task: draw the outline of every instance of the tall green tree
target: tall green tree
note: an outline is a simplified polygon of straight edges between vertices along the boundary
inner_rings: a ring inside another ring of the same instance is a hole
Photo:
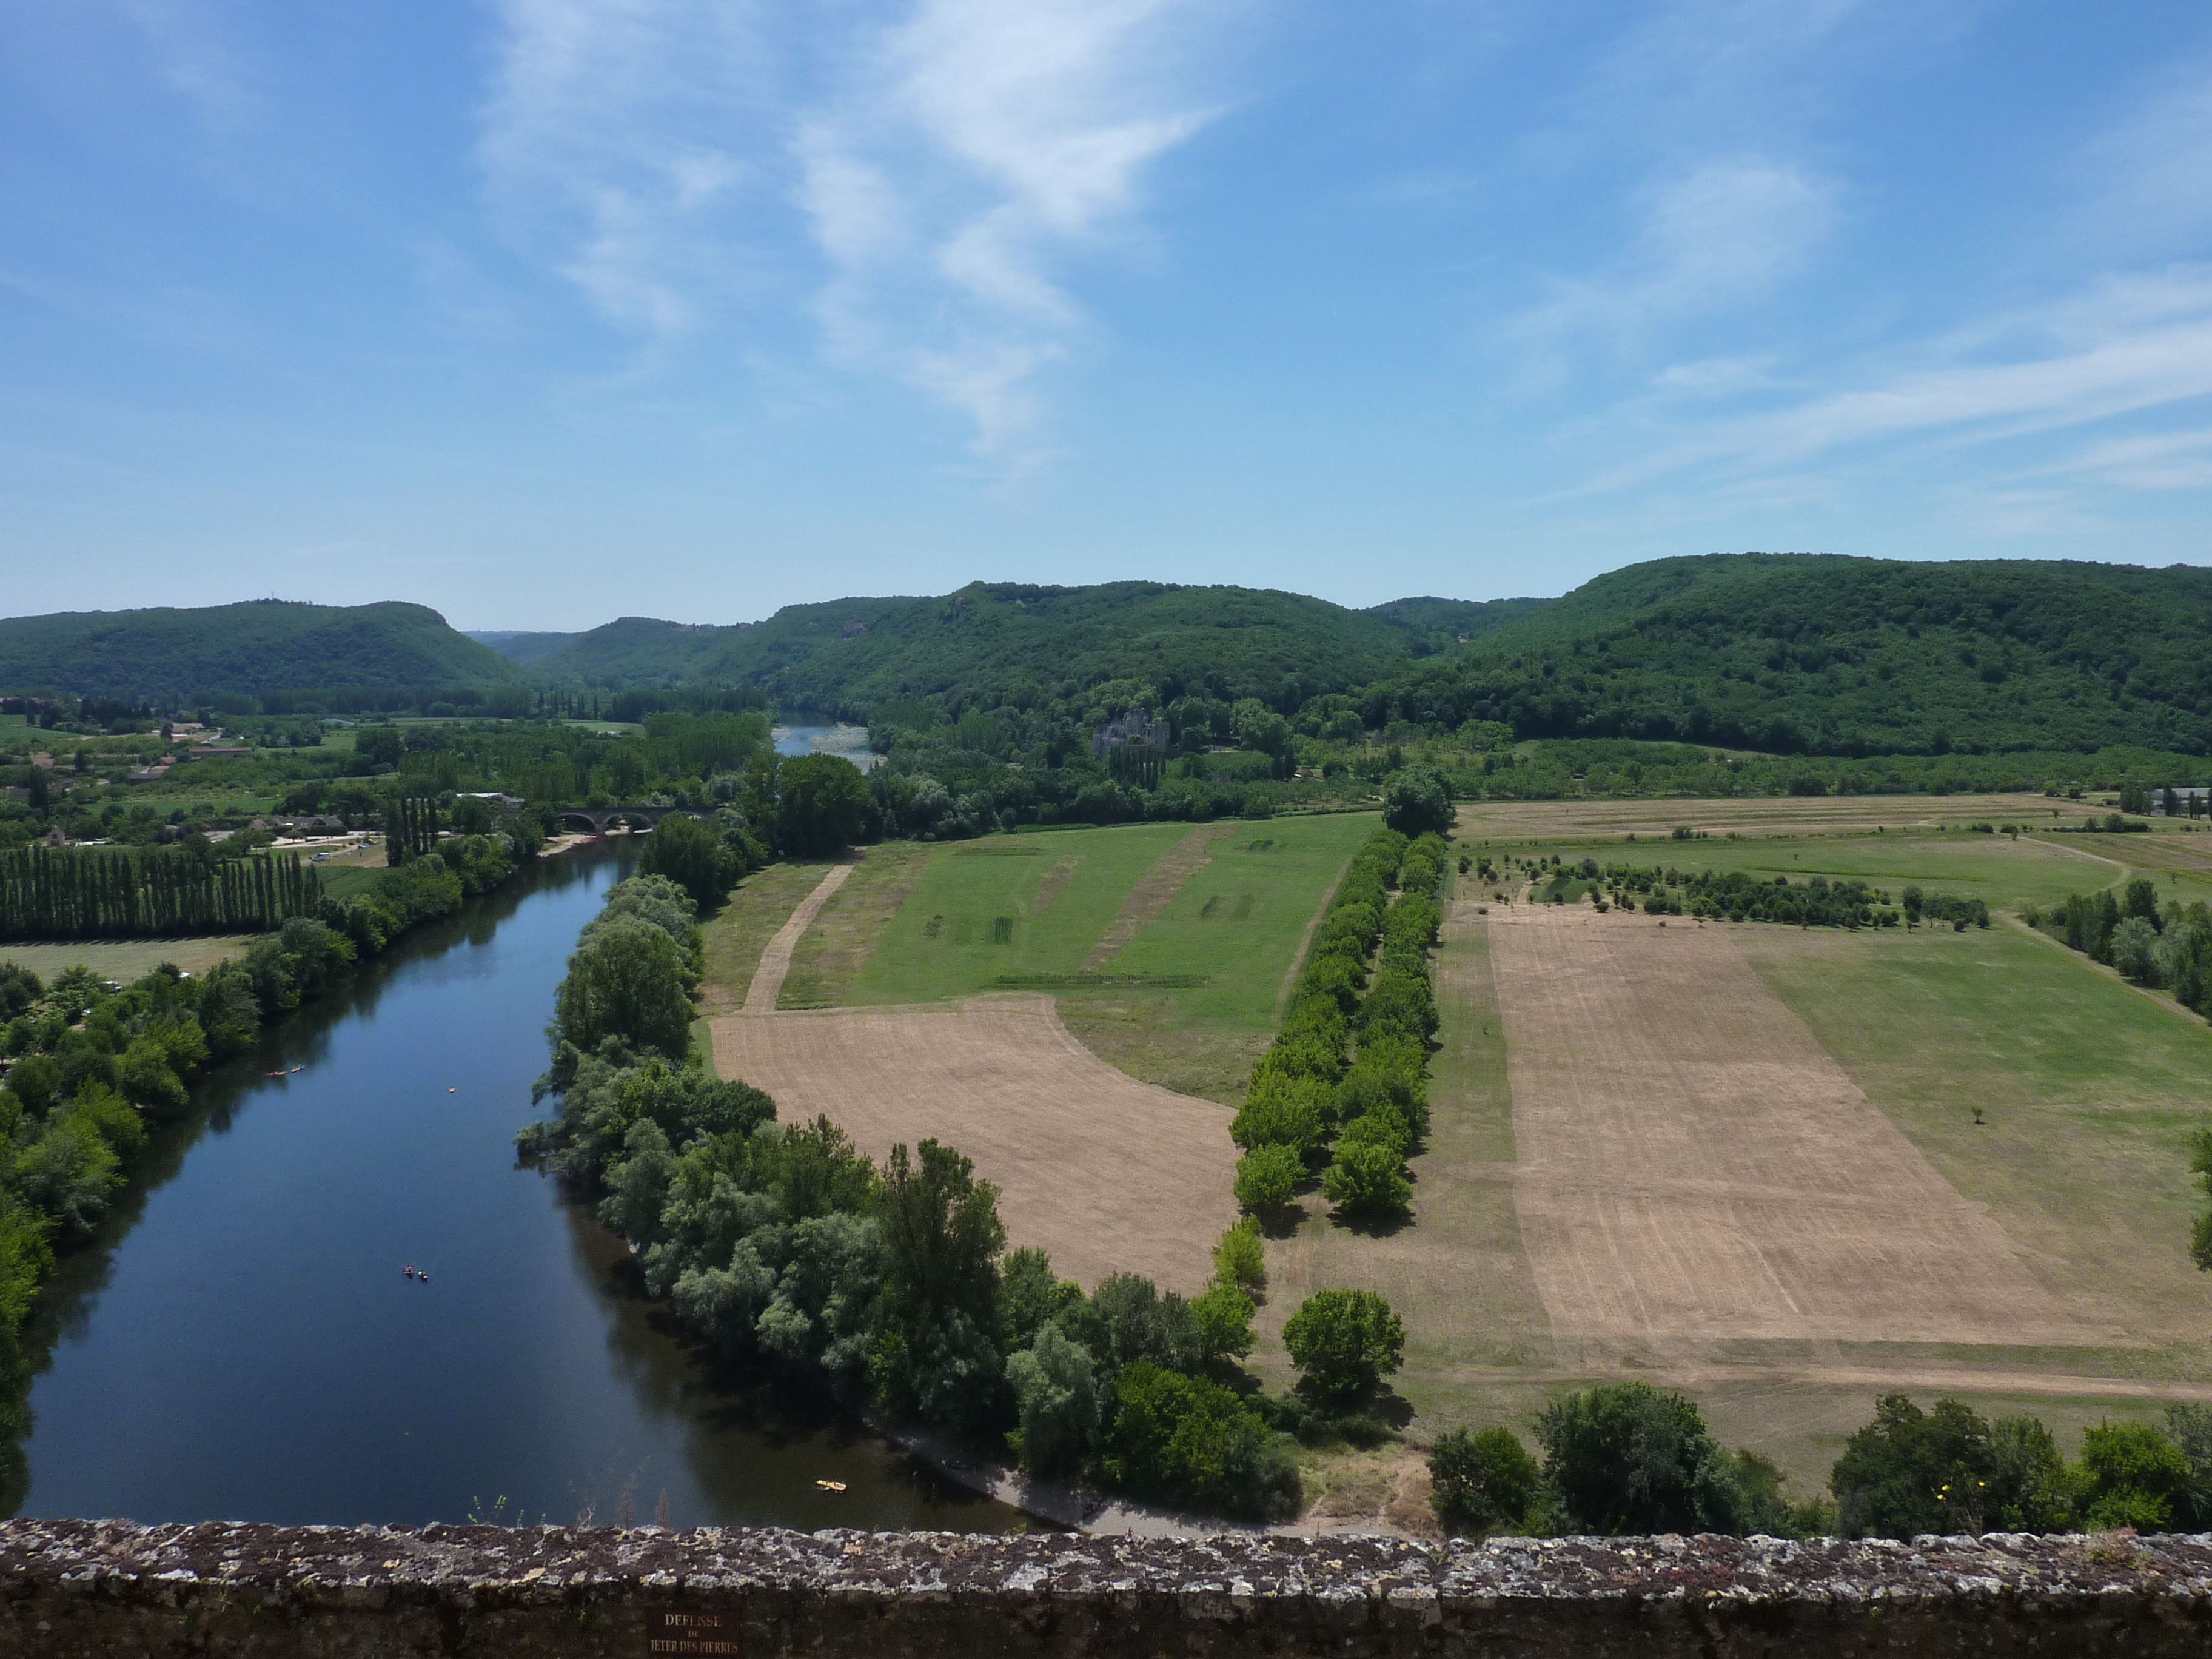
[[[1603,1385],[1563,1397],[1539,1414],[1535,1434],[1545,1452],[1544,1472],[1574,1529],[1601,1534],[1741,1532],[1743,1500],[1731,1460],[1713,1437],[1697,1407],[1680,1393],[1662,1393],[1641,1382]]]
[[[973,1161],[933,1139],[924,1139],[911,1158],[904,1144],[893,1146],[875,1207],[884,1249],[883,1302],[888,1327],[876,1370],[879,1395],[933,1421],[955,1425],[985,1421],[998,1407],[1000,1364],[997,1340],[999,1259],[1006,1241],[994,1183],[974,1179]]]
[[[635,1048],[652,1049],[673,1059],[686,1054],[693,1014],[688,963],[682,950],[665,931],[633,915],[618,915],[593,925],[569,959],[568,971],[556,994],[554,1040],[591,1054],[610,1036]]]
[[[827,754],[785,758],[774,770],[775,798],[774,817],[779,844],[786,852],[805,856],[822,856],[842,850],[859,839],[866,820],[869,799],[863,775],[849,761]]]
[[[1401,1364],[1405,1337],[1401,1322],[1385,1298],[1370,1291],[1327,1289],[1308,1298],[1285,1324],[1284,1341],[1304,1390],[1323,1403],[1339,1404],[1352,1401],[1376,1389],[1382,1377],[1396,1371]]]
[[[679,811],[664,815],[648,837],[639,866],[641,874],[663,876],[682,887],[702,908],[720,903],[739,872],[738,860],[720,834],[703,823]]]

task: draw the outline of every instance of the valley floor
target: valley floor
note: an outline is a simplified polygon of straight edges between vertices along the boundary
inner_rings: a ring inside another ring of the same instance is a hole
[[[2202,1019],[2017,924],[2014,913],[2148,872],[2166,897],[2212,896],[2212,836],[2173,823],[2145,836],[2054,835],[2043,797],[1547,804],[1465,808],[1456,845],[1491,854],[1820,875],[1984,897],[1996,918],[1989,929],[1818,930],[1532,903],[1525,879],[1461,878],[1437,962],[1442,1028],[1412,1221],[1375,1231],[1338,1225],[1311,1194],[1297,1224],[1271,1241],[1258,1369],[1286,1384],[1280,1322],[1315,1288],[1376,1288],[1405,1318],[1410,1446],[1313,1461],[1314,1526],[1427,1527],[1419,1445],[1455,1425],[1528,1419],[1559,1391],[1602,1378],[1639,1377],[1690,1393],[1724,1439],[1774,1456],[1800,1491],[1814,1490],[1881,1392],[1957,1395],[1985,1412],[2033,1411],[2069,1444],[2082,1425],[2212,1396],[2211,1287],[2185,1255],[2194,1206],[2183,1141],[2206,1114],[2212,1035]],[[1371,817],[1154,827],[867,849],[830,892],[823,866],[779,866],[753,878],[710,930],[708,1000],[719,1068],[769,1088],[791,1115],[827,1112],[872,1153],[933,1133],[959,1147],[1000,1186],[1013,1243],[1047,1243],[1061,1271],[1085,1281],[1122,1269],[1191,1289],[1206,1276],[1206,1247],[1231,1214],[1227,1110],[1267,1038],[1310,923]],[[771,936],[787,928],[788,963],[773,992],[752,981]],[[1977,834],[1974,821],[2034,826],[2040,833]]]

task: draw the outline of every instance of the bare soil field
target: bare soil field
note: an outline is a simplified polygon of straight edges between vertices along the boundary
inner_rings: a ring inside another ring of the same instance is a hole
[[[730,1013],[712,1022],[716,1069],[769,1091],[787,1122],[827,1114],[869,1155],[880,1160],[893,1145],[935,1137],[974,1159],[979,1176],[998,1182],[1011,1244],[1046,1248],[1059,1273],[1091,1287],[1112,1272],[1140,1273],[1164,1286],[1194,1293],[1211,1275],[1211,1244],[1237,1212],[1231,1193],[1236,1149],[1227,1136],[1229,1109],[1135,1081],[1098,1059],[1067,1034],[1048,997],[1015,994],[977,998],[967,1002],[770,1012]]]
[[[1516,906],[1487,917],[1509,1053],[1516,1153],[1516,1202],[1526,1249],[1564,1361],[1576,1366],[1696,1362],[1730,1342],[1778,1340],[2087,1345],[2112,1337],[2080,1324],[2033,1274],[2002,1226],[1942,1178],[1754,972],[1727,928],[1566,907]]]

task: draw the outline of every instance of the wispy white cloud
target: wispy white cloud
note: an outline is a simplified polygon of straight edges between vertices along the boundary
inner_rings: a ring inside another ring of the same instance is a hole
[[[529,242],[553,249],[559,269],[611,320],[658,335],[679,331],[697,321],[702,307],[732,289],[743,245],[734,215],[745,185],[757,180],[760,154],[774,144],[773,60],[753,6],[742,0],[497,0],[503,27],[498,68],[484,118],[479,153],[495,201],[512,230]]]
[[[2126,489],[2148,491],[2212,488],[2212,428],[2109,439],[2087,445],[2060,464],[2061,470],[2087,475]]]
[[[1001,458],[1029,439],[1039,374],[1066,356],[1086,319],[1062,271],[1076,255],[1101,250],[1135,226],[1148,168],[1203,125],[1209,111],[1188,88],[1206,0],[922,0],[902,21],[858,51],[834,95],[811,112],[795,148],[803,167],[799,195],[830,271],[819,305],[831,344],[844,362],[895,372],[968,416],[980,452]]]
[[[1148,170],[1207,119],[1208,107],[1189,90],[1200,24],[1225,0],[920,0],[787,11],[709,0],[499,0],[505,27],[500,71],[486,116],[482,154],[497,198],[513,222],[556,247],[558,267],[613,321],[659,336],[697,327],[727,301],[746,261],[785,264],[790,208],[820,264],[811,303],[833,362],[914,385],[967,417],[980,452],[1002,458],[1030,440],[1042,371],[1065,358],[1087,325],[1068,272],[1078,258],[1111,250],[1138,228]]]
[[[252,77],[244,43],[227,27],[224,9],[202,0],[127,0],[123,11],[137,31],[157,74],[172,90],[187,100],[204,118],[224,125],[238,120],[253,103]]]
[[[2107,279],[2044,306],[2015,311],[1950,337],[1897,349],[1887,372],[1869,374],[1863,385],[1675,434],[1593,482],[1593,489],[1617,489],[1670,475],[1738,476],[1794,468],[1875,445],[1957,448],[2078,428],[2212,398],[2212,267],[2192,267],[2136,278]],[[2171,458],[2162,471],[2152,467],[2153,450],[2108,448],[2101,462],[2075,468],[2136,489],[2159,475],[2161,488],[2181,487],[2186,470]]]
[[[2167,73],[2126,118],[2087,150],[2083,167],[2092,181],[2075,222],[2081,232],[2111,251],[2139,256],[2192,247],[2212,222],[2212,64],[2199,60]]]
[[[1609,336],[1618,345],[1642,340],[1657,325],[1731,306],[1763,295],[1803,266],[1835,222],[1838,191],[1832,181],[1788,164],[1753,155],[1711,160],[1644,191],[1638,232],[1626,250],[1597,274],[1559,281],[1550,298],[1513,324],[1511,333],[1540,344],[1582,332]]]

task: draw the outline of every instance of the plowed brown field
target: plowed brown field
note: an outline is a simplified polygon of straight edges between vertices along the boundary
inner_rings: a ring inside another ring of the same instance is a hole
[[[997,1182],[1010,1243],[1048,1249],[1057,1273],[1091,1288],[1111,1272],[1140,1273],[1164,1287],[1194,1293],[1210,1276],[1212,1243],[1237,1213],[1231,1192],[1236,1149],[1228,1136],[1229,1109],[1140,1083],[1104,1064],[1068,1034],[1048,997],[1006,994],[954,1004],[772,1012],[742,1011],[713,1021],[714,1054],[720,1075],[740,1078],[775,1096],[785,1122],[827,1115],[879,1161],[894,1144],[934,1137],[974,1159],[978,1176]]]
[[[1525,1247],[1561,1351],[1587,1364],[1687,1358],[1711,1344],[1747,1339],[2017,1344],[2095,1341],[2034,1279],[2002,1227],[1943,1180],[1754,973],[1724,927],[1534,904],[1489,915],[1491,947],[1508,1047],[1517,1163],[1515,1198]]]

